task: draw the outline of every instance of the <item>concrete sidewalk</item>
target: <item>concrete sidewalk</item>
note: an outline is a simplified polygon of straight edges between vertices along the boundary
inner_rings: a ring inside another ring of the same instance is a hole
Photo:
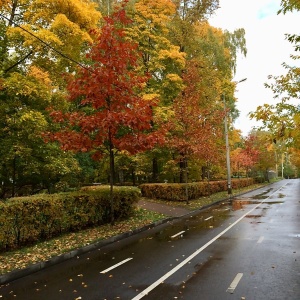
[[[140,200],[137,205],[138,207],[152,211],[163,214],[170,217],[179,217],[190,213],[193,211],[183,208],[184,207],[172,206],[166,204],[162,204],[153,202],[152,201]]]

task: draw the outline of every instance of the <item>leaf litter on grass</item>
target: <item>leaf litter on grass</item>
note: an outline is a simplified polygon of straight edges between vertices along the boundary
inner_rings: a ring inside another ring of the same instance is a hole
[[[22,269],[28,266],[42,261],[46,261],[53,257],[82,247],[111,237],[116,235],[134,230],[150,224],[158,220],[167,217],[161,214],[137,208],[134,213],[129,219],[115,222],[115,225],[107,224],[101,225],[101,226],[67,234],[47,241],[41,242],[33,246],[27,247],[17,250],[6,252],[0,254],[0,275],[4,274],[17,269]]]

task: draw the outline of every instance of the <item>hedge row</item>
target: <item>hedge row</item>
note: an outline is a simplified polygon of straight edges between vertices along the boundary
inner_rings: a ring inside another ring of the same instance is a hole
[[[85,188],[78,192],[64,193],[49,195],[44,194],[27,197],[23,197],[13,198],[6,202],[0,203],[0,251],[20,247],[28,244],[47,239],[66,233],[110,222],[110,214],[111,212],[109,187],[96,187],[91,188]],[[140,189],[131,187],[115,187],[113,200],[114,204],[114,216],[115,220],[127,217],[131,214],[134,208],[133,204],[138,201],[140,194]]]
[[[139,186],[143,197],[155,199],[159,199],[171,201],[186,201],[187,199],[186,195],[188,192],[188,199],[190,200],[199,198],[204,196],[208,196],[214,193],[225,191],[227,190],[227,183],[226,179],[221,181],[199,182],[184,184],[174,183],[142,184]],[[240,179],[232,179],[232,188],[236,189],[248,186],[253,184],[254,182],[252,178],[244,178]]]

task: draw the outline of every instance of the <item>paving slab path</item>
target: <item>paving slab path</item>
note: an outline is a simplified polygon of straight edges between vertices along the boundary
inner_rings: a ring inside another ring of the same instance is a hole
[[[163,214],[167,216],[174,217],[178,217],[191,213],[191,210],[176,206],[172,206],[165,204],[158,203],[142,199],[142,200],[139,201],[137,205],[138,207],[152,211]]]

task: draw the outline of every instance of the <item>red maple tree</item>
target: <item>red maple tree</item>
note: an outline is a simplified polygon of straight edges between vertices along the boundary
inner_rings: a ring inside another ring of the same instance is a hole
[[[245,172],[248,177],[249,170],[255,166],[255,164],[257,164],[259,160],[260,151],[257,147],[258,142],[257,138],[253,135],[250,134],[244,141],[244,143],[243,148],[238,148],[231,153],[231,159],[233,170],[234,170],[239,174],[240,170],[246,171]]]
[[[218,158],[219,149],[220,145],[219,141],[223,135],[223,128],[222,124],[224,116],[223,109],[214,102],[207,100],[202,89],[202,80],[197,61],[190,60],[187,64],[186,71],[182,74],[182,78],[186,86],[182,93],[175,99],[173,105],[175,117],[170,122],[170,133],[168,141],[169,146],[179,154],[180,166],[180,182],[184,182],[183,175],[187,173],[187,160],[191,157],[195,157],[209,163],[216,161]]]
[[[126,15],[124,4],[121,8],[110,16],[105,18],[105,23],[101,29],[101,33],[93,32],[99,36],[87,56],[90,62],[88,68],[80,68],[75,76],[68,84],[69,100],[75,103],[72,111],[66,113],[61,111],[53,110],[51,116],[55,122],[61,123],[61,128],[58,132],[52,133],[52,139],[58,141],[64,150],[83,151],[92,151],[94,159],[99,159],[107,152],[110,157],[110,183],[112,195],[113,183],[114,155],[118,151],[125,150],[132,154],[143,151],[163,142],[163,135],[152,127],[153,107],[157,104],[155,100],[145,99],[142,95],[150,76],[139,73],[138,60],[140,55],[136,44],[126,40],[125,28],[131,24],[131,20]]]

